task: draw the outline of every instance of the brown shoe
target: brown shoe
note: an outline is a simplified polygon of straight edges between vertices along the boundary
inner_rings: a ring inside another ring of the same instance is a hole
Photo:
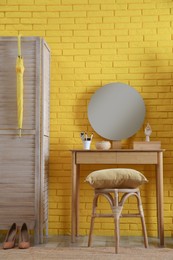
[[[17,228],[16,223],[13,223],[8,232],[5,238],[3,245],[3,249],[10,249],[14,247],[15,246],[15,242],[17,233]]]
[[[29,234],[28,229],[26,223],[24,223],[21,228],[20,230],[19,237],[19,242],[18,247],[21,249],[26,249],[30,247]]]

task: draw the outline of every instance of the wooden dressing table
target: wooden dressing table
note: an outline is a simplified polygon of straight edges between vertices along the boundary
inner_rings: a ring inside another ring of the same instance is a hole
[[[163,246],[164,244],[164,227],[163,204],[163,151],[165,151],[161,149],[155,150],[145,150],[123,149],[119,149],[115,150],[111,149],[109,150],[72,150],[72,201],[71,210],[72,208],[71,217],[72,217],[71,221],[71,238],[72,242],[75,242],[75,239],[78,234],[79,210],[79,191],[80,169],[80,165],[83,164],[109,164],[113,165],[120,164],[152,165],[156,165],[156,190],[157,212],[158,234],[160,241],[160,245]]]

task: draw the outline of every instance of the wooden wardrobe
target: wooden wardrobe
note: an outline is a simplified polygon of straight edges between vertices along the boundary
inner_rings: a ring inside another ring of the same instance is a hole
[[[7,230],[14,222],[20,227],[24,222],[27,223],[29,229],[34,230],[34,238],[35,244],[43,242],[43,229],[48,233],[48,170],[49,148],[49,107],[50,73],[50,51],[44,39],[37,37],[21,37],[21,46],[25,69],[24,74],[24,95],[23,124],[22,135],[19,137],[17,114],[16,72],[16,60],[18,53],[18,48],[17,37],[0,37],[0,230]]]

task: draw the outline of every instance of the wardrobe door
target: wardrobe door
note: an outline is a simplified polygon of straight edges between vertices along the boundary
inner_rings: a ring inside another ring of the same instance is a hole
[[[17,37],[0,37],[0,229],[7,228],[15,221],[19,226],[25,222],[28,224],[30,229],[34,229],[35,242],[38,243],[42,241],[43,237],[43,228],[48,229],[48,167],[49,145],[49,98],[50,64],[50,51],[47,45],[43,39],[39,37],[21,37],[21,47],[25,70],[24,70],[23,121],[22,134],[19,138],[17,111],[16,61],[18,53],[18,41]]]

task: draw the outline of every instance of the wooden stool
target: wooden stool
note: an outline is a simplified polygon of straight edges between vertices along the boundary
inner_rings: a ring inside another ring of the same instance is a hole
[[[112,217],[114,218],[115,226],[115,253],[118,253],[119,249],[120,232],[119,229],[119,221],[120,217],[137,217],[141,218],[144,240],[144,244],[147,249],[148,245],[148,239],[147,235],[145,222],[144,215],[141,198],[139,188],[131,189],[126,189],[122,188],[124,189],[95,189],[95,193],[93,201],[93,206],[91,220],[90,230],[89,235],[88,246],[91,246],[92,239],[92,235],[94,223],[94,221],[96,217],[103,217],[107,218],[108,217]],[[138,208],[139,212],[135,214],[122,214],[123,206],[125,202],[130,196],[135,196],[137,199]],[[106,214],[96,213],[98,199],[100,195],[102,195],[107,199],[110,204],[112,210],[112,214]],[[119,193],[123,193],[123,194],[120,200],[119,199]]]

